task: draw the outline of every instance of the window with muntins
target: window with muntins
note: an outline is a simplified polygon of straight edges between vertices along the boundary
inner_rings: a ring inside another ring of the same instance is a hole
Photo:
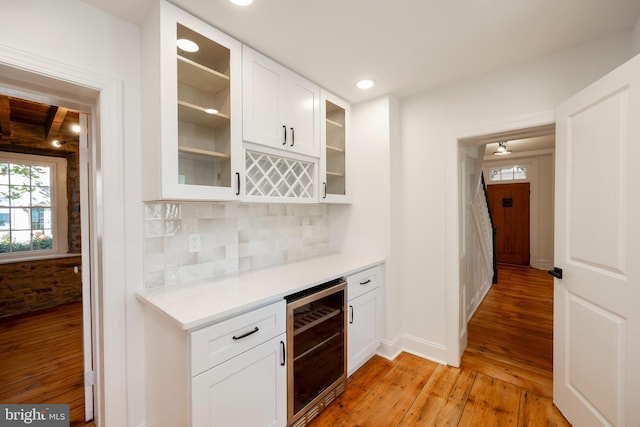
[[[67,249],[66,224],[66,186],[62,185],[66,180],[66,159],[0,152],[0,259],[18,258],[56,254]]]
[[[527,165],[509,165],[503,166],[491,167],[489,171],[489,178],[491,182],[513,181],[524,180],[528,179],[527,170]]]

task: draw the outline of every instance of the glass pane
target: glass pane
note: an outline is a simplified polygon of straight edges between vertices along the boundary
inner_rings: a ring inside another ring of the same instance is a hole
[[[178,42],[176,46],[178,110],[178,144],[179,170],[177,179],[179,184],[231,187],[232,183],[230,132],[231,111],[230,106],[230,51],[231,50],[180,24],[176,24]]]
[[[11,222],[10,221],[10,216],[9,209],[4,208],[6,209],[0,209],[0,230],[9,230]]]
[[[15,230],[30,230],[31,221],[30,220],[30,214],[29,209],[21,208],[11,208],[11,218],[12,228]]]
[[[37,230],[42,230],[46,228],[45,226],[45,222],[44,213],[45,209],[37,208],[33,209],[32,208],[31,217],[32,217],[31,222],[31,226],[32,230],[36,231]]]
[[[34,187],[31,194],[32,200],[31,199],[32,206],[52,206],[51,199],[51,187],[47,186],[43,186],[41,187]]]
[[[526,179],[527,177],[527,166],[525,165],[517,165],[515,166],[514,167],[514,179]]]
[[[17,186],[29,186],[31,181],[30,177],[31,175],[31,166],[22,164],[10,164],[10,184]]]
[[[14,231],[12,234],[13,239],[11,243],[11,252],[22,252],[31,250],[31,232],[27,230],[28,231]]]
[[[27,186],[10,185],[10,197],[12,206],[29,207],[31,204],[31,187]]]
[[[0,163],[0,185],[7,185],[9,182],[9,164],[7,163]]]
[[[8,185],[0,185],[0,206],[4,207],[8,207],[10,204],[10,200],[9,198],[10,194],[10,190]]]
[[[39,187],[44,186],[49,187],[51,184],[51,168],[47,166],[41,166],[35,165],[31,167],[31,185],[35,187]]]
[[[49,228],[49,230],[44,229],[46,230],[36,231],[33,232],[33,240],[32,242],[33,246],[33,250],[49,250],[53,248],[53,237],[52,232]]]
[[[501,168],[501,180],[505,181],[506,180],[513,180],[513,166],[506,166]]]
[[[10,250],[10,233],[8,232],[2,232],[4,233],[0,233],[0,253],[8,253]]]

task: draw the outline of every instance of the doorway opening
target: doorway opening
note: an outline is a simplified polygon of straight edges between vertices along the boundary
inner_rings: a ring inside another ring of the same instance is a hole
[[[468,138],[458,141],[458,157],[462,172],[459,190],[462,252],[460,268],[461,306],[466,341],[461,342],[461,351],[468,350],[462,357],[462,366],[471,366],[480,372],[485,368],[502,374],[503,379],[524,387],[531,387],[543,395],[552,389],[552,339],[553,333],[552,314],[553,306],[552,281],[545,271],[553,265],[553,244],[554,154],[555,128],[552,124]],[[488,273],[480,268],[472,234],[476,231],[471,223],[473,216],[469,208],[474,190],[471,184],[479,173],[474,171],[482,171],[487,184],[487,201],[497,228],[496,243],[498,258],[498,284],[492,287],[489,280],[484,280],[482,286],[475,283]],[[500,141],[508,140],[511,153],[507,156],[493,156]],[[526,342],[536,342],[536,351],[527,352]],[[514,174],[513,170],[526,170],[526,174]],[[529,378],[529,384],[522,383],[522,378]]]
[[[89,191],[88,108],[48,94],[34,93],[8,85],[0,87],[0,278],[0,347],[4,356],[0,376],[3,388],[0,400],[6,403],[57,403],[70,405],[70,420],[73,425],[94,425],[84,423],[93,420],[93,351],[90,273]]]
[[[493,342],[477,343],[484,338],[470,335],[482,329],[474,328],[471,321],[477,309],[481,313],[485,297],[489,302],[497,297],[493,294],[502,292],[497,286],[491,287],[491,276],[481,279],[491,273],[482,267],[474,234],[477,229],[472,222],[474,217],[471,206],[475,200],[476,188],[471,184],[478,181],[480,173],[484,174],[489,189],[486,204],[495,205],[492,214],[502,232],[510,228],[519,227],[506,237],[500,235],[496,246],[502,251],[502,260],[499,256],[497,261],[507,264],[519,264],[524,267],[515,267],[515,272],[508,266],[499,266],[498,285],[521,289],[523,299],[527,294],[527,282],[534,283],[541,282],[540,286],[548,293],[549,280],[545,270],[553,264],[553,238],[554,158],[553,154],[555,125],[551,124],[458,139],[458,163],[462,178],[459,193],[460,241],[462,245],[460,260],[460,302],[462,339],[460,344],[461,356],[468,343],[473,347],[501,347],[500,343]],[[527,171],[526,178],[517,182],[503,179],[493,171],[513,170],[517,165]],[[509,140],[511,152],[508,156],[492,156],[499,142]],[[553,305],[546,304],[544,318]],[[503,319],[499,317],[494,322],[498,328]],[[483,363],[490,365],[495,362],[488,358]],[[519,243],[518,250],[513,249],[514,243]],[[497,299],[508,297],[504,292]],[[552,340],[547,342],[550,353]],[[552,324],[546,334],[552,334]],[[532,285],[530,293],[537,292]],[[505,309],[504,317],[510,319]],[[505,349],[511,343],[505,342]],[[522,208],[516,213],[514,208]],[[518,298],[518,293],[511,297]],[[518,336],[513,335],[511,341]]]

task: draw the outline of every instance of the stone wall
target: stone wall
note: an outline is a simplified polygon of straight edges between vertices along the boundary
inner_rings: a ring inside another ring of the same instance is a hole
[[[74,266],[81,266],[81,255],[68,257],[42,260],[0,264],[0,317],[29,312],[81,300],[82,296],[82,290],[81,273],[74,273]]]

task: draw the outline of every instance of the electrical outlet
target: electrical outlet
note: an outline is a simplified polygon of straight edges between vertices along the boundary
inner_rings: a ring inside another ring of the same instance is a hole
[[[199,252],[200,248],[200,235],[198,234],[189,234],[188,237],[188,251],[191,253],[195,252]]]

